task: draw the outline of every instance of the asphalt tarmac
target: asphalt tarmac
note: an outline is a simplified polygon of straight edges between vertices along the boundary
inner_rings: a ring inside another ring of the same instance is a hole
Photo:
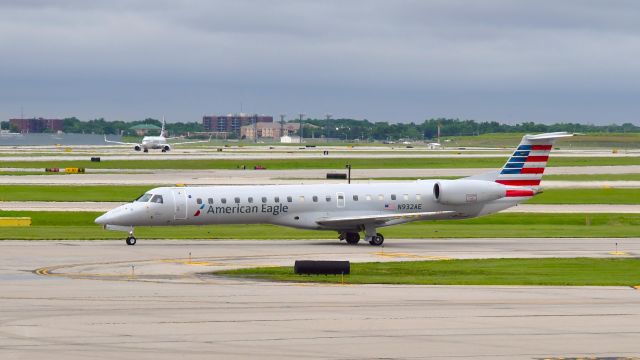
[[[619,257],[640,255],[640,239],[468,239],[426,240],[388,239],[384,250],[367,245],[347,246],[335,240],[315,241],[186,241],[142,240],[133,248],[120,241],[0,241],[0,359],[62,358],[67,359],[113,359],[310,358],[333,359],[380,358],[528,358],[604,356],[637,356],[640,352],[640,291],[629,287],[445,286],[339,285],[304,285],[228,279],[209,275],[214,270],[252,266],[291,265],[295,259],[327,259],[361,261],[434,260],[452,258],[525,257]]]
[[[345,180],[326,180],[327,173],[345,173],[345,169],[306,169],[303,170],[133,170],[132,173],[120,170],[115,171],[78,174],[40,175],[4,175],[0,177],[3,184],[80,184],[89,185],[93,184],[152,185],[172,185],[179,184],[202,185],[256,184],[288,184],[336,182]],[[495,171],[495,168],[482,168],[474,169],[352,169],[352,178],[354,183],[367,183],[376,178],[390,178],[421,177],[428,178],[450,176],[467,176]],[[640,164],[629,166],[592,166],[570,167],[553,167],[546,169],[545,174],[549,175],[586,174],[615,174],[640,173]],[[548,181],[543,179],[542,186],[549,187],[599,187],[604,186],[627,187],[640,187],[640,181]],[[23,169],[33,171],[44,171],[44,169]],[[383,180],[387,181],[400,181],[398,180]]]

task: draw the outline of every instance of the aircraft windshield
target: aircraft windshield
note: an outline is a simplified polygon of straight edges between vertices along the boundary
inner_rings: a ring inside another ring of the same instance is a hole
[[[149,199],[154,195],[147,193],[137,199],[136,202],[145,202],[149,201]]]
[[[163,199],[162,195],[154,195],[151,200],[151,202],[158,203],[162,204],[163,203]]]

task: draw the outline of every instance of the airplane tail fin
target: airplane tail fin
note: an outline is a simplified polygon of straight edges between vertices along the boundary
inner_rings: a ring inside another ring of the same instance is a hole
[[[551,150],[556,139],[573,136],[573,134],[565,132],[556,132],[534,135],[524,135],[519,145],[504,165],[499,171],[488,174],[483,174],[470,177],[472,179],[492,181],[510,186],[515,186],[536,187],[540,184],[549,156]]]
[[[165,119],[163,115],[162,119],[162,123],[161,127],[160,136],[166,136],[165,133]]]

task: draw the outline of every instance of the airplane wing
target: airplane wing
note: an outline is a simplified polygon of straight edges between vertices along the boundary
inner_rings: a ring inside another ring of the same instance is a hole
[[[107,140],[107,138],[105,134],[104,136],[104,141],[108,143],[123,145],[141,145],[138,143],[131,143],[123,142],[113,141]]]
[[[444,218],[456,212],[454,211],[436,211],[434,212],[424,212],[408,213],[377,215],[354,216],[350,217],[342,217],[319,219],[316,223],[323,226],[340,228],[345,227],[356,226],[365,224],[384,225],[388,222],[395,220],[405,219],[418,220],[434,220]]]
[[[210,142],[212,137],[210,136],[211,137],[207,140],[192,141],[186,142],[178,142],[170,143],[170,145],[179,145],[186,144],[203,143]],[[176,137],[172,138],[167,138],[167,140],[172,139],[179,139]]]

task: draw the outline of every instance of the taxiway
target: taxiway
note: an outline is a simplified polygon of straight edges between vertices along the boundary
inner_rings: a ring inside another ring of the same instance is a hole
[[[640,350],[640,291],[627,287],[444,286],[342,285],[304,285],[228,279],[209,275],[212,270],[249,266],[291,265],[295,259],[345,259],[353,261],[391,261],[424,259],[502,257],[637,256],[640,252],[640,239],[469,239],[423,240],[392,239],[383,250],[367,246],[347,246],[336,241],[143,241],[131,248],[118,241],[0,241],[0,358],[62,358],[69,359],[104,358],[137,359],[212,358],[311,358],[334,359],[357,358],[530,358],[596,356],[635,356]],[[619,255],[611,255],[616,241]]]

